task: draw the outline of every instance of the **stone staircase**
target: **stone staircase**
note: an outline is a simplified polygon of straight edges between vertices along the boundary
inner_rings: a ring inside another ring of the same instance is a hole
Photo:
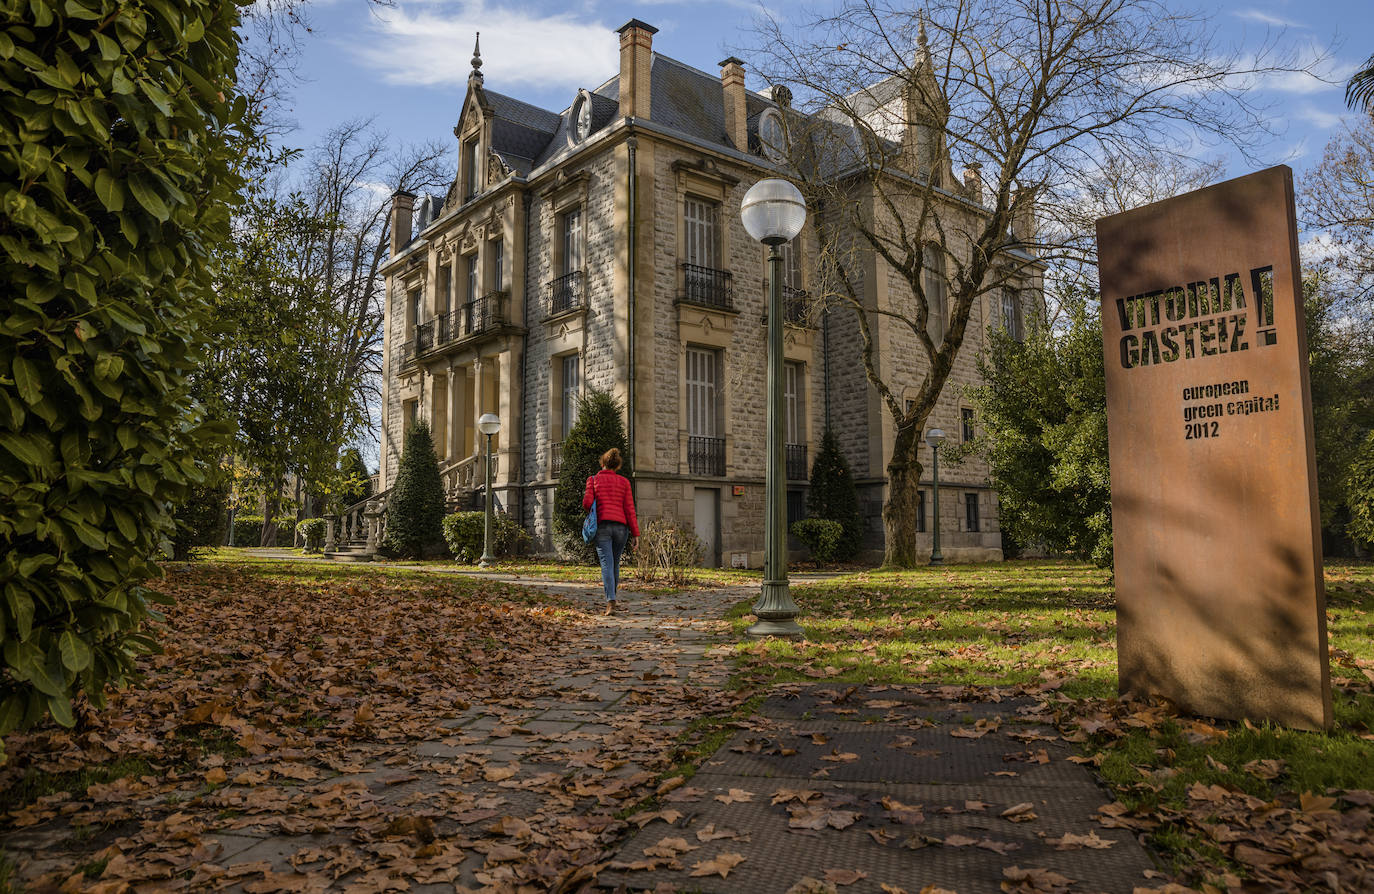
[[[327,519],[323,557],[334,561],[353,562],[372,561],[385,534],[386,509],[392,489],[388,489],[349,506],[336,516]],[[474,455],[440,465],[440,476],[443,483],[447,512],[481,509],[479,495],[485,482],[484,456]],[[496,475],[498,459],[492,457],[492,475]]]

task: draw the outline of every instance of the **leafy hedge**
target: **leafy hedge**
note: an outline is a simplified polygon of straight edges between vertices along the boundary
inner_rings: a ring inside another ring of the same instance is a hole
[[[481,557],[484,548],[485,512],[461,512],[448,515],[443,520],[444,538],[450,552],[458,561],[468,564],[476,563]],[[528,532],[510,515],[503,513],[493,513],[493,549],[496,556],[520,555],[531,541]]]
[[[233,529],[234,532],[233,543],[236,547],[255,547],[260,546],[264,521],[263,515],[235,515]],[[281,516],[276,519],[277,533],[274,543],[277,546],[291,546],[294,540],[293,536],[297,523],[293,517]]]
[[[792,525],[791,533],[807,547],[813,560],[822,564],[827,564],[847,558],[853,553],[852,544],[848,542],[844,526],[838,522],[830,519],[810,518],[800,520]]]
[[[233,146],[246,106],[235,90],[237,4],[202,0],[28,0],[7,5],[0,27],[0,271],[5,294],[0,322],[0,638],[4,644],[0,683],[0,734],[51,715],[64,726],[75,722],[71,698],[82,691],[99,707],[107,684],[118,684],[132,674],[136,655],[155,646],[140,626],[149,613],[141,581],[155,573],[154,555],[171,549],[172,509],[203,476],[196,463],[207,433],[186,390],[208,316],[210,249],[228,236],[228,206],[238,187]]]

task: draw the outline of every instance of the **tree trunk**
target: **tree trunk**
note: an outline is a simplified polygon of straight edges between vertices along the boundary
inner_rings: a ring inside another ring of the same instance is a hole
[[[922,467],[917,458],[920,443],[916,436],[922,428],[914,423],[898,428],[892,456],[887,467],[889,493],[882,512],[884,522],[885,540],[884,566],[911,568],[925,563],[927,557],[922,555],[916,544],[919,501],[919,484]]]
[[[265,500],[264,517],[259,547],[275,547],[278,527],[275,520],[279,510],[280,499],[274,496]]]

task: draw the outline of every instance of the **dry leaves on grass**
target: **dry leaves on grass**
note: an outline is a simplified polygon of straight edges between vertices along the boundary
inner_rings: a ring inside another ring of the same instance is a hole
[[[97,880],[63,871],[31,878],[20,865],[19,889],[149,890],[177,877],[196,892],[226,888],[308,890],[318,877],[361,891],[456,883],[466,858],[483,886],[550,890],[601,871],[604,852],[628,827],[614,814],[647,798],[675,757],[663,744],[666,724],[683,716],[727,713],[739,697],[669,675],[646,681],[640,661],[671,668],[675,643],[670,637],[607,652],[583,636],[596,622],[556,598],[492,582],[381,574],[373,570],[205,565],[172,573],[156,587],[172,599],[155,634],[165,650],[140,660],[145,683],[112,694],[109,705],[75,733],[51,726],[6,738],[11,760],[0,772],[0,792],[31,771],[56,775],[140,761],[132,775],[10,807],[0,817],[0,834],[22,826],[53,835],[67,866],[87,864],[112,836],[120,843]],[[565,701],[585,691],[588,667],[602,680],[640,694],[635,709],[615,714],[596,734],[535,733],[523,712],[533,700]],[[260,861],[229,866],[210,842],[215,834],[318,835],[293,858],[294,873]],[[451,749],[487,740],[487,733],[445,726],[446,720],[473,720],[490,716],[492,732],[538,745],[538,765],[470,750],[433,758],[420,755],[419,743]],[[681,812],[669,808],[635,815],[634,824],[679,821]],[[98,832],[89,843],[64,831],[76,823]],[[704,793],[684,787],[668,795],[689,799]],[[631,762],[642,772],[609,775]]]

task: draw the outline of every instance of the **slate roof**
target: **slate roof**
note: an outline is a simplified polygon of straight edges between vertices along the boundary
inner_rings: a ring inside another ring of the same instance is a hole
[[[697,139],[724,147],[733,146],[725,130],[721,79],[666,56],[654,52],[651,65],[651,120],[659,125]],[[571,105],[560,114],[484,88],[483,92],[492,116],[492,149],[516,172],[522,176],[568,150]],[[590,92],[592,108],[591,132],[597,132],[615,121],[619,113],[619,76],[615,75]],[[746,110],[750,147],[757,149],[757,121],[761,111],[774,105],[769,99],[752,92],[746,92]]]

